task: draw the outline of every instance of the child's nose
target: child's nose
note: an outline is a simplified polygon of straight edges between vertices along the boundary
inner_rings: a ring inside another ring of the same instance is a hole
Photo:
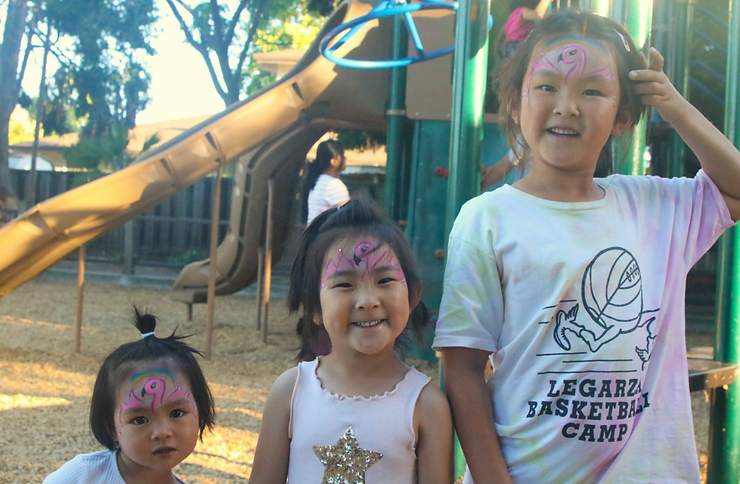
[[[371,286],[372,287],[362,287],[358,292],[356,303],[356,307],[359,309],[371,309],[380,305],[379,300],[375,291],[375,288]]]
[[[561,94],[563,95],[558,96],[556,104],[553,110],[554,113],[566,117],[575,116],[579,116],[579,111],[577,103],[574,97],[566,94]]]
[[[162,421],[154,423],[152,431],[152,440],[164,439],[168,438],[172,436],[172,429],[170,423],[167,421]]]

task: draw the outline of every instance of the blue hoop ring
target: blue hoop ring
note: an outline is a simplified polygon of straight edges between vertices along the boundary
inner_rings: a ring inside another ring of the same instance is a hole
[[[377,5],[368,14],[353,19],[330,30],[322,39],[319,45],[320,52],[329,60],[340,66],[352,68],[369,69],[400,67],[406,66],[412,63],[434,59],[448,54],[454,51],[454,44],[445,48],[425,54],[418,31],[411,16],[411,12],[435,9],[458,10],[458,2],[451,2],[430,0],[417,3],[396,5],[394,0],[384,0]],[[334,52],[356,33],[361,29],[364,24],[371,20],[392,16],[402,14],[406,17],[409,33],[417,51],[417,55],[393,60],[367,60],[347,59],[335,56]],[[341,33],[350,30],[333,45],[329,49],[328,44]]]

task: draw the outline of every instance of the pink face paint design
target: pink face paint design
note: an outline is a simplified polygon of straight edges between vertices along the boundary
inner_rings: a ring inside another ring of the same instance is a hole
[[[537,71],[546,70],[563,75],[566,83],[571,80],[577,80],[587,76],[604,77],[610,80],[613,92],[617,85],[608,57],[609,53],[597,42],[590,38],[569,36],[552,40],[546,43],[544,51],[540,53],[541,58],[533,62],[525,80],[525,90],[521,97],[529,97],[531,78]]]
[[[177,385],[179,386],[165,399],[168,400],[172,400],[183,399],[187,400],[190,404],[196,418],[198,418],[197,410],[197,406],[195,404],[189,391],[185,390],[181,386]]]
[[[121,406],[119,413],[119,422],[122,423],[122,414],[127,410],[135,406],[144,405],[144,401],[138,398],[132,389],[129,394],[127,399],[122,401]]]
[[[360,267],[364,262],[365,266],[361,278],[363,281],[377,266],[387,266],[391,268],[396,272],[395,277],[405,285],[405,276],[400,266],[391,251],[385,250],[381,252],[378,251],[375,244],[369,241],[361,241],[353,249],[352,259],[347,258],[340,248],[337,260],[331,259],[328,262],[324,272],[324,277],[321,284],[321,288],[325,289],[330,278],[339,272],[345,272],[354,271],[355,267]]]
[[[353,260],[346,257],[341,249],[339,248],[337,260],[330,259],[328,262],[324,272],[324,276],[321,283],[321,288],[324,289],[327,287],[328,280],[338,272],[353,271],[355,266]]]
[[[134,388],[131,389],[127,397],[121,401],[120,409],[118,417],[121,424],[122,422],[122,416],[124,412],[132,408],[147,406],[147,402],[150,409],[154,414],[166,402],[179,399],[183,399],[187,400],[194,411],[197,409],[190,392],[177,383],[176,376],[166,370],[151,370],[139,373],[133,375],[130,380],[133,384]],[[167,395],[167,378],[171,382],[170,387],[177,385],[174,390]],[[136,381],[144,380],[143,386],[139,387]],[[162,376],[149,376],[152,374],[164,375]]]

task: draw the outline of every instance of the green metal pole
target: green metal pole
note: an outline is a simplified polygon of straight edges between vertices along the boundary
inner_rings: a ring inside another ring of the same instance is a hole
[[[405,105],[406,75],[406,67],[396,67],[391,70],[391,77],[389,99],[387,135],[387,160],[385,172],[384,195],[384,206],[386,213],[396,222],[402,218],[400,211],[400,197],[402,192],[401,187],[404,152],[404,123],[406,114]],[[403,16],[394,16],[393,40],[391,58],[396,59],[406,57],[408,48],[408,37]]]
[[[606,17],[610,16],[611,8],[611,0],[592,0],[590,3],[589,9],[593,11],[601,16]]]
[[[672,36],[671,50],[668,54],[673,63],[671,67],[672,82],[681,95],[688,99],[689,87],[689,68],[691,56],[692,23],[694,7],[694,0],[680,0],[675,3],[674,18],[675,28],[671,30],[677,34]],[[677,133],[673,132],[671,136],[671,145],[668,172],[668,177],[677,177],[684,176],[684,162],[686,145]]]
[[[483,115],[488,59],[488,19],[490,8],[488,0],[460,0],[456,20],[456,35],[453,68],[453,88],[449,174],[446,213],[446,232],[449,233],[461,206],[479,193],[479,168],[481,160],[481,146],[483,134]],[[463,476],[465,469],[465,461],[459,443],[456,438],[455,453],[455,477]]]
[[[448,234],[460,209],[465,202],[478,194],[483,130],[483,113],[488,57],[488,19],[490,7],[488,0],[460,0],[456,21],[456,40],[453,67],[453,102],[452,109],[449,175],[447,198],[446,226]]]
[[[650,34],[653,4],[652,0],[616,0],[613,11],[618,12],[623,12],[625,25],[635,44],[639,49],[648,44]],[[624,174],[635,175],[642,175],[644,170],[644,159],[646,128],[646,121],[644,120],[636,125],[632,133],[626,133],[618,143],[614,159],[618,162],[624,160],[620,172]],[[626,143],[630,146],[625,152],[618,147]]]
[[[737,233],[737,228],[733,227],[722,236],[719,249],[716,312],[715,351],[715,359],[729,363],[740,363],[740,240]],[[710,432],[708,474],[708,484],[737,484],[740,480],[740,383],[736,382],[726,387],[718,388],[713,391],[710,418]],[[726,75],[725,134],[736,146],[740,147],[740,76],[738,72],[740,51],[740,0],[730,0],[729,12],[728,47]]]

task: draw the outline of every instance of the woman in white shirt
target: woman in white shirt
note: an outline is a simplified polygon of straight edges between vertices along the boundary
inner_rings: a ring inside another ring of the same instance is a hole
[[[307,220],[306,225],[310,224],[313,219],[325,210],[345,204],[350,199],[348,190],[344,183],[336,177],[343,172],[346,166],[346,160],[341,142],[332,139],[324,141],[318,145],[316,159],[308,165],[308,171],[304,186],[304,197],[307,192]]]

